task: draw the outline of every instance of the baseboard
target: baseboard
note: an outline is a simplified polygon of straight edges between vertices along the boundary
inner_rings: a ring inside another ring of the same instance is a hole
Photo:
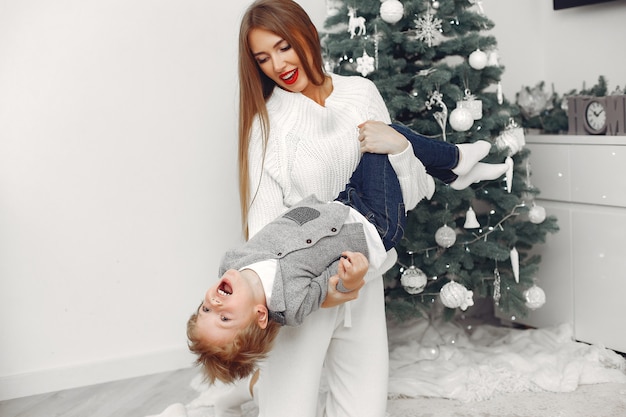
[[[186,368],[192,366],[194,358],[185,346],[148,353],[102,361],[97,361],[76,365],[0,377],[0,401],[91,385]]]

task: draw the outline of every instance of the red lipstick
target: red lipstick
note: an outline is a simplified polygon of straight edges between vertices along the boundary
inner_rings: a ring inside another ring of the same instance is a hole
[[[298,77],[298,69],[294,69],[296,70],[289,71],[284,73],[280,75],[280,77],[283,81],[285,84],[290,85],[294,84],[297,81]]]

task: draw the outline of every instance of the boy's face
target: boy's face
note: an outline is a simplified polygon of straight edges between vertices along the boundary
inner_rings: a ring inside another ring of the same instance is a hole
[[[203,339],[214,345],[223,346],[232,342],[239,331],[245,328],[259,317],[259,308],[266,308],[256,303],[254,293],[249,280],[244,277],[241,272],[232,269],[226,271],[219,281],[207,290],[203,303],[198,309],[197,328]]]

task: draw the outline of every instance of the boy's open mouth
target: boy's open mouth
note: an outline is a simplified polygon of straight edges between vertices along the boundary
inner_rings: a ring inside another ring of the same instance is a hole
[[[233,291],[232,292],[232,288],[228,282],[222,281],[219,286],[217,290],[220,295],[227,296],[231,295]]]

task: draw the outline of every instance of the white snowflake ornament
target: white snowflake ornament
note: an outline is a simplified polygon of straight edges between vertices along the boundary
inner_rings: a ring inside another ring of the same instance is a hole
[[[357,58],[356,61],[357,63],[356,70],[364,76],[364,77],[375,70],[375,59],[368,55],[366,51],[364,51],[362,56]]]
[[[416,39],[420,41],[426,42],[429,47],[432,47],[434,41],[438,33],[442,31],[442,20],[436,17],[428,11],[423,15],[414,20],[416,27]]]

